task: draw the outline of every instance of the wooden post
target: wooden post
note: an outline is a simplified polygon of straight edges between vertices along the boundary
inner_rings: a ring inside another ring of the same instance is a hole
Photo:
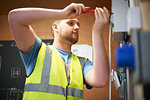
[[[142,30],[145,31],[150,31],[150,0],[144,0],[146,1],[142,0],[139,2],[139,7],[141,8],[142,20]]]

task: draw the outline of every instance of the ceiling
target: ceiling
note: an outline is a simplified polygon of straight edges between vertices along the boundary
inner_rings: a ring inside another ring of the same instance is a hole
[[[60,9],[65,7],[71,3],[73,2],[76,3],[82,3],[86,6],[88,6],[92,8],[99,7],[101,7],[106,6],[109,10],[110,8],[110,1],[112,0],[1,0],[0,3],[0,15],[7,15],[10,10],[15,8],[30,7],[34,7],[49,8],[53,8]]]

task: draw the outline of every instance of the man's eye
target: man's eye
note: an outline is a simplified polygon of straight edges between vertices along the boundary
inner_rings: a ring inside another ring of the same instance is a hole
[[[73,26],[73,22],[69,22],[69,25],[72,26]]]

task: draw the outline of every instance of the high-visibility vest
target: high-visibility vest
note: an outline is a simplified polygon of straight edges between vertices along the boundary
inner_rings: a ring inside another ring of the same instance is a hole
[[[35,66],[33,71],[32,74],[28,77],[26,79],[24,91],[23,100],[83,100],[83,74],[82,69],[83,71],[83,66],[87,59],[82,57],[77,57],[76,55],[72,54],[71,56],[70,69],[69,67],[70,77],[70,81],[68,85],[68,82],[65,70],[65,66],[63,60],[60,55],[58,51],[52,46],[47,46],[42,42],[41,48],[40,48]]]

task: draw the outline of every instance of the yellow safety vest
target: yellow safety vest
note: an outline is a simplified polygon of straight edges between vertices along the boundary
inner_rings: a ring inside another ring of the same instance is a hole
[[[87,59],[82,57],[77,57],[76,55],[72,54],[71,56],[70,71],[69,69],[70,75],[70,81],[68,85],[68,82],[65,70],[65,66],[61,57],[58,51],[52,46],[47,46],[42,42],[41,48],[40,48],[36,63],[33,71],[32,74],[28,77],[26,79],[24,91],[23,100],[82,100],[83,98],[83,74],[82,72],[83,66]]]

